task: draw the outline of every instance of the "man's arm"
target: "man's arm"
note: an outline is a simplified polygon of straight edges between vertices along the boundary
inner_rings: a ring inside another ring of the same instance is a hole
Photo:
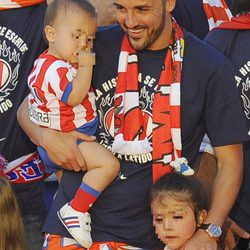
[[[205,223],[214,223],[222,227],[226,218],[230,211],[234,203],[238,193],[241,184],[243,171],[243,153],[241,144],[233,144],[235,145],[230,145],[218,147],[214,148],[216,153],[217,163],[218,170],[214,181],[212,191],[210,208]],[[207,233],[203,230],[198,230],[192,238],[186,245],[185,250],[197,250],[203,248],[204,250],[208,250],[217,249],[217,244],[214,239],[210,239]]]
[[[25,132],[35,144],[40,146],[44,148],[47,152],[51,160],[60,166],[66,169],[76,171],[85,170],[85,161],[76,143],[78,139],[86,141],[92,141],[96,138],[94,136],[90,136],[74,131],[67,133],[61,132],[47,128],[43,128],[36,125],[31,122],[28,115],[28,102],[26,98],[23,102],[19,108],[17,115],[18,122]]]
[[[224,146],[220,147],[214,147],[215,151],[217,160],[217,165],[218,169],[213,186],[212,192],[212,196],[210,208],[206,222],[212,222],[217,224],[223,226],[224,222],[232,207],[235,201],[241,185],[243,173],[243,155],[242,144],[235,144],[233,145]]]

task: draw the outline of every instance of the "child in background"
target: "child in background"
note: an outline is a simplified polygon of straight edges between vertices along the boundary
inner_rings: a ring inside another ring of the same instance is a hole
[[[206,193],[201,184],[194,176],[186,176],[176,173],[172,173],[163,176],[154,184],[151,190],[151,208],[153,216],[153,223],[159,239],[166,245],[165,250],[184,250],[186,242],[192,237],[204,221],[206,219],[208,207],[208,201]]]
[[[44,26],[44,33],[49,45],[48,49],[35,61],[33,69],[28,79],[28,84],[31,92],[29,96],[29,112],[31,121],[38,125],[65,132],[76,130],[86,134],[94,135],[98,124],[93,90],[90,87],[93,67],[95,63],[95,56],[92,52],[93,40],[95,36],[96,28],[96,16],[94,7],[85,0],[54,0],[48,7],[45,15]],[[77,242],[87,249],[92,245],[90,221],[91,221],[88,211],[104,189],[112,182],[119,172],[119,161],[107,150],[102,146],[95,142],[85,142],[79,141],[79,148],[86,162],[87,167],[87,171],[83,178],[82,183],[71,202],[63,206],[58,213],[59,218],[68,231]],[[52,172],[59,169],[49,158],[44,148],[38,147],[39,152],[48,172]]]
[[[25,238],[24,229],[23,225],[22,218],[16,198],[11,186],[7,179],[0,175],[0,250],[26,250]]]

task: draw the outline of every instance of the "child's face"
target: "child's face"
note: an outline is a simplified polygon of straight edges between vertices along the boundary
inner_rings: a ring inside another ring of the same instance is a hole
[[[70,63],[78,63],[78,55],[80,51],[86,51],[90,52],[93,47],[93,40],[95,36],[96,28],[96,19],[84,11],[73,8],[72,10],[68,10],[66,13],[62,11],[58,15],[55,22],[54,27],[54,39],[49,44],[49,53],[61,59]]]
[[[192,237],[195,232],[197,227],[194,212],[187,202],[183,202],[172,199],[173,198],[167,199],[167,197],[164,201],[164,205],[157,199],[153,200],[151,204],[151,208],[153,216],[153,222],[154,226],[159,239],[166,245],[171,249],[175,250],[178,249],[182,249],[187,241]]]

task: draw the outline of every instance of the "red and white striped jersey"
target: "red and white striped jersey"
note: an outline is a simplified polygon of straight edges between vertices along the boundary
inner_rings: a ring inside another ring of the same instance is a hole
[[[82,103],[74,107],[67,105],[62,99],[66,95],[68,96],[70,92],[70,86],[74,77],[76,76],[77,70],[69,64],[51,55],[46,54],[45,52],[35,61],[33,69],[28,78],[28,85],[31,92],[29,95],[29,110],[30,120],[36,124],[65,132],[71,131],[84,125],[89,122],[93,121],[96,117],[95,97],[92,87]]]

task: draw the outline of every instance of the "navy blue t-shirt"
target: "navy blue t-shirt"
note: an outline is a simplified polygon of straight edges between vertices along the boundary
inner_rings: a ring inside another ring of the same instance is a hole
[[[205,132],[210,136],[213,146],[219,146],[241,142],[245,137],[245,127],[243,115],[241,111],[239,98],[235,91],[232,68],[227,59],[209,46],[195,37],[191,33],[185,32],[185,46],[184,59],[181,82],[181,107],[183,155],[193,165]],[[92,222],[92,233],[93,241],[113,241],[124,242],[134,246],[146,249],[160,249],[164,246],[157,240],[152,223],[149,200],[149,190],[152,183],[152,158],[151,154],[139,156],[122,156],[118,154],[117,156],[121,164],[121,171],[118,177],[104,191],[90,210]],[[96,93],[96,101],[100,122],[96,136],[99,142],[109,149],[113,139],[113,133],[114,93],[116,84],[118,60],[121,43],[124,34],[118,25],[98,33],[95,46],[96,60],[92,84]],[[151,127],[152,113],[153,93],[161,71],[166,51],[165,49],[158,51],[151,51],[145,50],[138,53],[139,63],[139,85],[140,107],[148,118],[148,127]],[[57,217],[56,212],[67,202],[72,199],[82,180],[82,174],[65,171],[60,184],[58,192],[44,228],[44,232],[70,237],[66,230]],[[239,122],[235,123],[236,118]]]
[[[47,5],[44,3],[38,5],[22,8],[1,11],[0,20],[0,55],[2,71],[0,87],[0,152],[6,157],[9,162],[29,153],[36,151],[36,147],[25,134],[17,122],[16,113],[18,108],[29,92],[27,84],[27,78],[31,70],[32,70],[34,61],[45,49],[47,47],[43,39],[43,17]]]
[[[0,152],[10,162],[20,157],[36,151],[36,147],[26,135],[18,124],[16,115],[18,108],[28,93],[27,78],[33,66],[34,61],[38,56],[47,47],[43,39],[43,18],[47,3],[40,4],[27,7],[0,11],[0,80]],[[36,182],[25,184],[13,184],[14,190],[16,191],[20,206],[23,213],[31,214],[45,212],[46,209],[43,195],[44,189],[43,181],[36,181]]]
[[[244,176],[242,186],[236,202],[231,213],[231,217],[243,228],[250,233],[250,50],[249,44],[250,38],[250,30],[228,30],[216,29],[211,31],[205,39],[205,41],[211,44],[227,57],[232,63],[234,67],[234,71],[235,75],[237,89],[242,102],[242,106],[245,116],[245,120],[247,125],[248,131],[247,135],[249,139],[249,142],[244,142]]]
[[[203,1],[201,0],[177,0],[176,5],[172,13],[178,24],[184,28],[191,32],[201,39],[204,39],[209,30],[208,22],[206,14],[203,8]],[[231,1],[232,0],[225,0],[228,5],[230,8]]]

